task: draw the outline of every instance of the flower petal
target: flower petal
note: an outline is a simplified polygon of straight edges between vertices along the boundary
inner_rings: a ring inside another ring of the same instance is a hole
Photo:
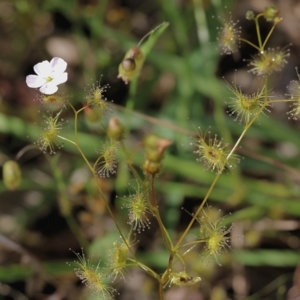
[[[58,89],[57,85],[52,82],[47,82],[47,83],[43,85],[40,89],[40,91],[41,93],[51,95],[49,94],[54,94]]]
[[[62,83],[66,82],[68,78],[68,74],[65,72],[66,73],[58,74],[54,73],[53,76],[53,78],[52,83],[56,85],[62,84]]]
[[[50,62],[50,64],[53,72],[54,71],[56,73],[62,73],[66,70],[67,66],[67,64],[63,59],[58,57],[54,57]]]
[[[34,70],[36,73],[38,75],[42,77],[48,77],[51,73],[51,66],[49,62],[45,60],[45,61],[42,62],[37,64],[34,66]]]
[[[43,78],[39,76],[35,75],[28,75],[26,78],[26,83],[28,87],[32,88],[36,88],[40,87],[46,83],[46,80]]]

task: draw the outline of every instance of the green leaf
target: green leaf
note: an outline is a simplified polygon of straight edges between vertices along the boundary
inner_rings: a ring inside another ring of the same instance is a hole
[[[270,266],[277,267],[296,266],[300,261],[300,255],[299,251],[283,250],[246,250],[244,251],[238,251],[233,254],[236,260],[245,265],[252,266]]]
[[[165,30],[169,25],[169,23],[168,22],[164,22],[151,31],[150,31],[148,39],[142,44],[140,48],[144,54],[145,58],[154,46],[158,39]]]

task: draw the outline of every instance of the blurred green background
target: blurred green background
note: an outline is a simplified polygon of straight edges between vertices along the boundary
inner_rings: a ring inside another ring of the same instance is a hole
[[[24,78],[33,72],[33,66],[37,63],[58,56],[67,61],[69,78],[67,83],[59,87],[77,109],[82,106],[86,92],[97,81],[110,86],[105,95],[109,101],[132,110],[126,112],[114,105],[101,123],[91,124],[81,117],[78,124],[80,144],[91,162],[97,159],[96,149],[101,149],[109,117],[117,116],[127,129],[126,142],[129,149],[133,149],[150,132],[173,141],[164,160],[164,168],[156,183],[158,198],[164,222],[175,240],[191,218],[181,207],[191,212],[201,203],[215,175],[197,162],[191,143],[196,132],[209,130],[231,146],[242,132],[243,126],[226,114],[229,94],[222,76],[229,82],[234,81],[250,94],[256,90],[262,80],[247,72],[247,65],[255,51],[242,43],[240,50],[232,56],[220,56],[216,38],[221,25],[219,17],[227,19],[232,12],[232,18],[239,20],[243,37],[256,42],[254,25],[243,17],[249,8],[258,14],[270,1],[173,0],[85,0],[80,1],[66,0],[0,0],[0,167],[7,161],[15,158],[22,149],[36,140],[46,109],[37,100],[38,92],[27,87]],[[288,105],[276,105],[255,123],[237,151],[242,160],[231,172],[222,175],[209,200],[212,210],[221,209],[228,227],[234,222],[231,234],[231,247],[220,258],[222,268],[213,261],[203,263],[200,254],[192,251],[186,256],[192,275],[202,277],[201,283],[188,289],[166,288],[166,299],[300,299],[298,263],[300,259],[300,197],[299,122],[287,118]],[[77,281],[73,271],[66,263],[74,260],[74,254],[68,250],[80,251],[80,246],[70,227],[70,222],[75,221],[89,245],[84,251],[105,260],[105,252],[118,235],[112,222],[108,216],[84,163],[72,145],[65,143],[63,149],[53,157],[43,155],[34,147],[25,151],[18,161],[22,170],[23,179],[18,191],[8,191],[0,181],[0,299],[86,299],[90,296]],[[280,99],[285,97],[290,80],[297,79],[295,69],[300,63],[300,43],[298,38],[300,19],[300,4],[296,1],[272,1],[278,7],[283,18],[270,41],[270,47],[283,47],[292,42],[289,62],[283,70],[271,77],[272,97]],[[118,66],[129,48],[136,45],[143,36],[165,20],[170,25],[159,38],[147,57],[135,90],[118,79]],[[162,246],[158,228],[153,219],[151,229],[137,235],[139,256],[158,272],[163,272],[168,262],[167,253]],[[126,282],[114,283],[120,294],[115,299],[157,299],[156,284],[141,270],[129,270]],[[126,225],[126,212],[120,209],[120,201],[117,197],[128,193],[127,185],[132,179],[121,157],[116,177],[101,180],[101,186],[121,224]],[[71,110],[64,110],[63,117],[67,121],[62,136],[73,138],[73,118]],[[64,196],[72,208],[72,220],[67,220],[60,215],[58,203]],[[132,160],[138,168],[143,161],[143,151],[138,151]],[[263,37],[269,32],[270,24],[262,22],[261,27]],[[199,230],[195,226],[189,237],[197,236]],[[62,178],[63,186],[58,188],[56,182]]]

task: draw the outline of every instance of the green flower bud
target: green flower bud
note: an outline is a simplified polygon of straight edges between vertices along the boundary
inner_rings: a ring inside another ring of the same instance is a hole
[[[153,135],[148,135],[144,140],[144,142],[145,148],[152,149],[158,151],[163,152],[165,148],[169,146],[172,142],[170,140],[161,138],[157,136]]]
[[[144,140],[144,144],[146,148],[157,149],[159,141],[160,138],[155,135],[151,134],[151,135],[146,136]]]
[[[249,11],[246,12],[246,18],[247,20],[251,20],[254,19],[254,12],[249,10]]]
[[[264,16],[267,22],[273,22],[277,17],[279,13],[279,10],[274,6],[267,6],[264,11]]]
[[[19,165],[14,161],[10,160],[10,161],[5,162],[3,166],[3,180],[6,187],[10,190],[14,190],[19,187],[19,186],[21,182],[21,171]]]
[[[171,143],[171,141],[166,139],[161,138],[154,135],[148,135],[144,140],[145,149],[146,153],[146,157],[143,166],[144,171],[148,174],[152,175],[153,176],[157,174],[160,170],[162,165],[161,162],[164,156],[164,152],[165,148],[169,146]]]

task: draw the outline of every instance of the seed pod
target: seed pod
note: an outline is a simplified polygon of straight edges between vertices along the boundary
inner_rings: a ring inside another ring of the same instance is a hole
[[[19,165],[14,161],[10,160],[10,161],[5,162],[3,166],[3,180],[6,187],[10,190],[15,190],[20,185],[21,181],[21,171]]]
[[[133,58],[127,58],[129,59],[124,59],[121,63],[122,67],[125,73],[126,72],[130,72],[135,70],[136,66],[135,62]]]
[[[141,50],[137,47],[132,47],[132,48],[128,50],[124,57],[123,61],[119,64],[119,73],[118,78],[120,78],[127,84],[129,83],[128,82],[132,80],[139,75],[141,69],[144,62],[144,55]]]

